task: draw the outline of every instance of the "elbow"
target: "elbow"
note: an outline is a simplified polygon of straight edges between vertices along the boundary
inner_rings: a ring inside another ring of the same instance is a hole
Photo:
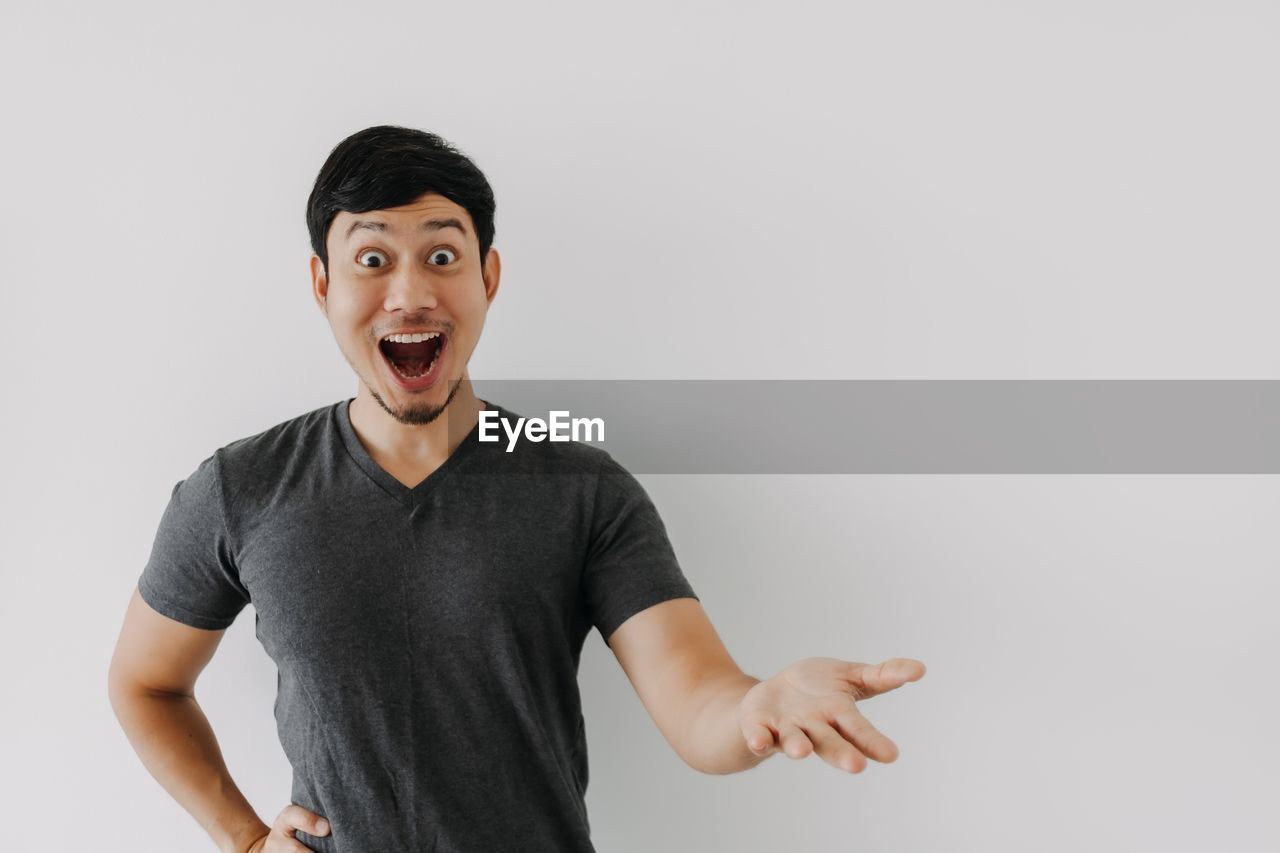
[[[107,673],[107,692],[108,700],[117,718],[121,719],[127,707],[129,698],[137,694],[135,686],[116,665],[114,660]]]
[[[107,692],[108,700],[117,718],[123,723],[131,710],[139,700],[147,697],[152,692],[126,668],[113,661],[107,672]]]
[[[118,718],[122,708],[127,702],[130,697],[136,695],[138,685],[136,677],[127,664],[127,656],[122,653],[118,643],[107,668],[106,677],[106,683],[108,699]]]
[[[114,709],[118,700],[121,689],[121,675],[117,666],[116,660],[113,658],[107,670],[106,677],[106,685],[108,698]]]

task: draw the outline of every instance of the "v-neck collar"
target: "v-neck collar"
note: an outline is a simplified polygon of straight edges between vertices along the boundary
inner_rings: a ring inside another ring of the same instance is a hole
[[[355,398],[349,398],[334,405],[334,416],[343,442],[352,458],[368,476],[391,496],[403,502],[413,502],[434,488],[452,472],[478,445],[479,421],[446,460],[423,480],[412,487],[402,483],[377,463],[360,440],[350,421],[349,405]],[[498,411],[501,418],[508,414],[501,406],[480,399],[486,410]]]

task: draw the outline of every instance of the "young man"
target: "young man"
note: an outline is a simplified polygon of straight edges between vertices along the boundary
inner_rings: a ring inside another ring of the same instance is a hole
[[[898,658],[873,666],[826,658],[804,659],[766,682],[744,674],[728,654],[678,564],[660,517],[638,481],[602,450],[582,443],[521,442],[513,448],[477,440],[480,412],[491,409],[512,422],[518,415],[474,395],[467,367],[500,282],[500,256],[493,247],[495,202],[488,181],[468,158],[431,133],[383,125],[354,134],[335,147],[318,176],[307,206],[314,298],[359,381],[356,397],[323,407],[217,449],[174,489],[127,612],[110,671],[110,697],[117,716],[148,770],[226,852],[592,851],[584,797],[589,774],[576,672],[586,635],[597,627],[668,743],[694,769],[719,775],[749,768],[777,750],[799,759],[812,752],[849,773],[896,758],[897,747],[864,719],[853,703],[923,676],[920,662]],[[231,779],[193,690],[195,681],[240,609],[254,603],[258,638],[279,669],[276,715],[281,743],[294,771],[291,799],[270,827],[261,821]]]

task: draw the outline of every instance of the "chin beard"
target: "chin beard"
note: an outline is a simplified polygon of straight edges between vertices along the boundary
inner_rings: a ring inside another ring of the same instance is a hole
[[[450,404],[462,383],[458,381],[451,381],[449,394],[443,404],[437,405],[426,403],[414,405],[409,405],[399,410],[389,407],[383,398],[371,387],[366,384],[374,400],[390,415],[399,422],[406,425],[426,425],[435,421],[445,410]]]

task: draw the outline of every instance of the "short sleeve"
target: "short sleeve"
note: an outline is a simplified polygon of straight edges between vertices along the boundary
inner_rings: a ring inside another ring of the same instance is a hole
[[[163,615],[193,627],[214,630],[227,628],[249,601],[249,594],[240,581],[225,520],[218,456],[216,452],[200,464],[192,474],[175,485],[156,534],[150,555],[137,584],[140,595],[151,607]]]
[[[607,644],[612,633],[631,616],[658,603],[675,598],[698,598],[680,567],[657,509],[638,480],[609,455],[598,470],[588,553],[584,569],[584,592],[590,617]]]

